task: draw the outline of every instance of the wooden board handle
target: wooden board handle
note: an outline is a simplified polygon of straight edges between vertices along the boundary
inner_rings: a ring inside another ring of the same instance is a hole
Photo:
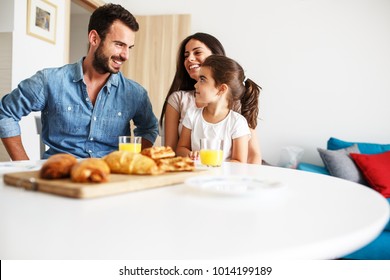
[[[4,176],[3,178],[5,183],[8,185],[12,185],[12,186],[24,188],[24,189],[29,190],[37,191],[38,189],[38,183],[35,177],[25,178],[19,178],[8,176]]]

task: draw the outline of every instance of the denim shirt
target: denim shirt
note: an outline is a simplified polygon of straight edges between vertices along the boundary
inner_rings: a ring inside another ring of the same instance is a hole
[[[0,105],[0,137],[5,138],[20,135],[19,120],[33,111],[41,111],[42,125],[42,140],[49,148],[45,153],[43,157],[47,159],[50,155],[63,152],[72,154],[79,158],[94,157],[101,157],[113,151],[118,149],[118,135],[130,135],[130,120],[133,120],[135,127],[134,134],[142,137],[154,143],[158,134],[158,121],[152,110],[152,106],[145,89],[137,83],[124,77],[122,73],[112,74],[100,91],[94,106],[88,97],[86,85],[83,80],[82,59],[76,63],[69,64],[59,68],[50,68],[39,71],[32,77],[21,82],[16,89],[2,98]]]

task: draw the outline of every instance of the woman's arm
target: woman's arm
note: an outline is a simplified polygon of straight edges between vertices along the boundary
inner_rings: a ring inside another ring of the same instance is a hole
[[[167,104],[164,121],[164,145],[166,146],[170,146],[175,151],[178,143],[179,136],[178,133],[178,129],[180,116],[179,112],[174,109],[170,104]]]
[[[251,133],[251,137],[248,144],[248,155],[247,162],[253,164],[262,164],[262,159],[260,147],[256,131],[254,129],[250,129]]]
[[[248,146],[249,136],[246,135],[235,139],[233,139],[232,146],[232,150],[231,159],[228,161],[235,162],[240,162],[245,163],[247,162],[248,154]]]
[[[142,149],[149,148],[153,146],[153,143],[148,140],[144,138],[142,138],[141,141],[141,145]]]

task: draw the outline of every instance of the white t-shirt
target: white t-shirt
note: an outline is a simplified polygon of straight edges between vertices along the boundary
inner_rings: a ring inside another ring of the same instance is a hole
[[[231,159],[232,140],[246,135],[250,136],[251,135],[248,124],[245,118],[240,114],[231,110],[225,119],[215,124],[206,122],[202,115],[203,108],[195,108],[193,107],[188,109],[182,123],[187,128],[191,130],[191,145],[192,151],[200,151],[200,138],[208,138],[212,139],[219,138],[224,140],[224,160]]]
[[[171,94],[168,99],[168,104],[172,106],[180,115],[179,123],[178,128],[178,135],[180,135],[182,130],[182,126],[183,126],[182,122],[188,109],[190,108],[194,108],[196,107],[195,98],[195,91],[176,91]]]
[[[171,105],[179,114],[180,115],[178,128],[178,135],[182,134],[181,133],[183,124],[182,123],[186,113],[189,108],[196,108],[195,94],[195,90],[190,91],[186,91],[180,90],[182,91],[176,91],[172,93],[169,97],[167,101],[169,105]],[[237,112],[240,112],[241,106],[240,102],[238,102],[233,106],[233,110]]]

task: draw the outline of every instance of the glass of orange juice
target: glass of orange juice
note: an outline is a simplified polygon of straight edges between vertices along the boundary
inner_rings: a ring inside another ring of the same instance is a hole
[[[223,161],[223,140],[219,139],[211,139],[204,138],[200,139],[200,160],[202,165],[217,167],[221,166]]]
[[[141,141],[142,137],[136,136],[119,136],[119,150],[122,151],[127,151],[136,153],[140,153],[141,151]]]

